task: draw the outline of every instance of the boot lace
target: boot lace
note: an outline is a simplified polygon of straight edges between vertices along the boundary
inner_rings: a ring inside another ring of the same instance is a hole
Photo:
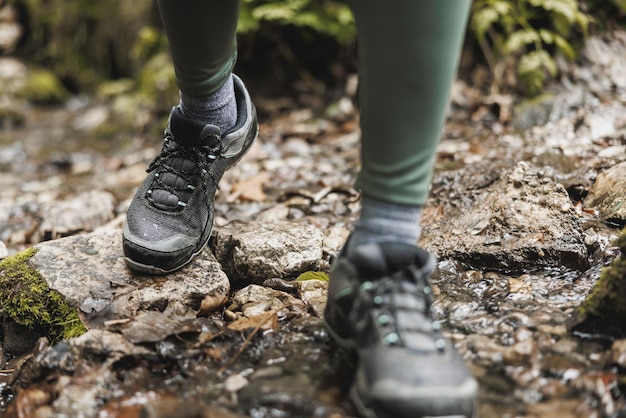
[[[366,281],[360,284],[361,291],[368,295],[367,299],[368,310],[372,313],[375,326],[379,330],[384,346],[403,347],[416,350],[424,350],[423,344],[416,344],[413,337],[417,336],[423,341],[424,337],[431,339],[434,346],[439,352],[445,351],[446,343],[442,333],[441,323],[433,318],[432,306],[433,298],[432,289],[424,274],[415,266],[410,266],[403,270],[379,280]]]
[[[219,146],[213,148],[208,146],[196,147],[188,147],[177,144],[169,132],[166,132],[163,147],[159,155],[155,157],[146,170],[149,173],[156,171],[152,185],[146,192],[148,200],[154,207],[156,203],[153,197],[155,190],[164,190],[178,198],[177,205],[169,210],[182,210],[186,205],[199,182],[203,189],[203,193],[208,194],[207,188],[210,184],[215,190],[219,190],[218,180],[210,169],[213,162],[219,157]],[[185,161],[191,161],[191,166],[185,168]],[[209,180],[209,185],[205,179]]]

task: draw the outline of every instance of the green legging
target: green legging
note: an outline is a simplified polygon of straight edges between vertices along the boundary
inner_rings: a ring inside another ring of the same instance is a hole
[[[436,147],[445,118],[451,84],[454,77],[472,0],[351,0],[358,31],[359,65],[359,101],[362,139],[361,146],[362,167],[355,186],[370,197],[401,204],[422,205],[426,202]],[[236,28],[240,3],[236,0],[158,0],[161,14],[169,41],[179,89],[187,94],[194,96],[205,96],[219,89],[232,72],[236,59]]]

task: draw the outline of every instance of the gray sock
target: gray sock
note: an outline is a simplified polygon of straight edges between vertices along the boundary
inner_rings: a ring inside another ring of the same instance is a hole
[[[180,92],[180,107],[183,114],[188,117],[210,123],[216,125],[224,132],[235,125],[237,116],[237,110],[232,75],[219,90],[207,97],[196,97]]]
[[[346,248],[348,253],[356,247],[362,244],[374,242],[398,242],[416,245],[420,235],[421,229],[419,225],[422,211],[422,206],[406,205],[386,202],[361,195],[361,211],[359,219],[355,224]]]

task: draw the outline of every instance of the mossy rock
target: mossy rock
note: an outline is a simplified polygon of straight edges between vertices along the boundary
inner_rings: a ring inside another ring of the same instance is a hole
[[[617,338],[626,338],[626,323],[624,319],[626,315],[626,228],[614,244],[620,248],[621,254],[610,266],[603,269],[599,279],[588,296],[575,313],[573,320],[572,330],[586,334],[607,336]]]
[[[51,72],[44,69],[29,69],[27,73],[25,84],[18,94],[21,97],[32,102],[42,104],[56,104],[65,102],[70,95],[56,75]]]
[[[0,263],[0,316],[9,319],[29,328],[42,328],[52,342],[73,338],[83,334],[86,330],[78,315],[78,311],[69,305],[65,298],[58,292],[50,288],[40,273],[29,265],[28,260],[35,254],[36,250],[32,248],[1,260]]]

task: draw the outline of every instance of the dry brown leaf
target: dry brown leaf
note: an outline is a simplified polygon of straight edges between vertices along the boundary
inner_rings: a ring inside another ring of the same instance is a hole
[[[195,317],[208,317],[211,312],[213,312],[223,306],[227,301],[227,296],[223,294],[216,295],[208,295],[202,300],[201,305]]]
[[[250,329],[255,329],[259,328],[264,330],[271,329],[276,330],[278,326],[278,319],[275,310],[271,310],[249,318],[243,317],[229,324],[228,328],[235,331],[244,331]]]
[[[269,179],[269,173],[265,172],[262,172],[252,177],[241,181],[234,184],[232,189],[233,193],[233,199],[239,198],[244,200],[261,202],[267,200],[267,196],[263,190],[263,186]]]
[[[17,417],[28,417],[33,415],[38,408],[49,403],[51,398],[50,394],[38,388],[26,389],[18,391],[18,395],[15,402],[17,411]]]

